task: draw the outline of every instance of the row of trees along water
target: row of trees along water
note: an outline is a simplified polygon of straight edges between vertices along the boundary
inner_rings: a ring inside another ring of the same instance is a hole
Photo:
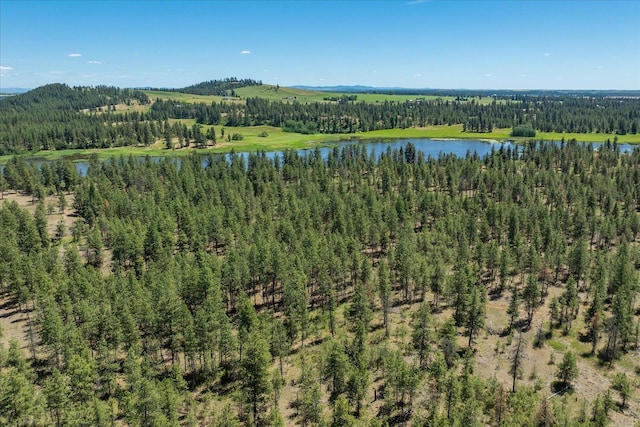
[[[264,125],[280,127],[287,131],[301,133],[344,133],[437,125],[462,125],[465,132],[476,133],[490,132],[495,128],[514,128],[515,136],[530,136],[536,131],[637,134],[640,121],[640,99],[626,98],[549,96],[521,96],[497,99],[486,105],[474,100],[430,100],[371,103],[354,101],[344,102],[318,102],[276,101],[259,98],[248,98],[245,103],[236,102],[188,103],[171,100],[151,100],[141,91],[108,87],[70,87],[60,84],[53,84],[0,100],[0,155],[45,149],[94,148],[134,145],[149,145],[164,137],[172,147],[174,138],[180,139],[181,144],[215,144],[217,136],[199,125],[221,125],[230,127]],[[261,84],[251,80],[207,82],[184,89],[194,93],[211,90],[210,86],[226,92],[231,87]],[[116,111],[115,105],[123,103],[145,108]],[[185,126],[174,119],[195,119],[197,126]]]
[[[557,419],[568,425],[606,425],[615,407],[611,393],[604,392],[577,412],[562,397],[549,402],[551,377],[533,385],[520,385],[519,372],[524,352],[576,327],[605,367],[638,348],[638,281],[640,222],[640,151],[622,155],[608,145],[597,151],[574,142],[560,145],[532,142],[517,149],[497,149],[487,156],[425,158],[411,146],[373,158],[362,145],[334,149],[324,160],[317,151],[304,156],[291,151],[270,160],[262,153],[226,157],[188,157],[180,163],[122,158],[100,163],[94,159],[85,178],[78,177],[65,161],[37,168],[16,158],[3,172],[32,177],[29,189],[12,177],[10,187],[23,191],[36,188],[34,215],[6,200],[0,212],[0,287],[8,304],[31,313],[35,336],[24,356],[15,342],[0,351],[0,421],[6,425],[276,425],[391,425],[412,421],[414,425],[550,425]],[[491,337],[507,346],[511,384],[474,372],[480,337]],[[62,210],[71,192],[77,217],[71,229],[48,233],[44,197],[56,193]],[[558,366],[558,378],[564,388],[577,378],[576,355],[569,351]],[[487,300],[508,299],[508,322],[487,324]],[[624,376],[620,378],[621,399],[628,399],[632,389]],[[535,339],[522,338],[536,324]]]

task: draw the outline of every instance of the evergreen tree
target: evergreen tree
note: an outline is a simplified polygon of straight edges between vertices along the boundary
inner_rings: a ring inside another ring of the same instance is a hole
[[[615,375],[612,381],[612,388],[619,392],[620,396],[622,400],[621,405],[622,408],[626,408],[628,400],[632,393],[633,388],[632,383],[629,379],[625,374],[620,372]]]
[[[569,350],[563,357],[563,359],[558,368],[556,376],[563,384],[567,386],[571,386],[571,382],[577,377],[579,372],[578,369],[575,354]]]
[[[522,366],[526,344],[522,335],[522,331],[519,331],[518,338],[515,344],[515,347],[511,357],[510,371],[512,378],[512,392],[515,393],[516,391],[516,380],[521,376],[522,372]]]
[[[383,313],[383,322],[385,330],[385,337],[389,337],[389,326],[388,317],[390,306],[391,283],[387,263],[384,258],[380,263],[378,269],[378,292],[382,307]]]
[[[485,289],[478,286],[474,286],[471,291],[470,304],[468,308],[468,312],[466,318],[466,323],[467,333],[469,338],[468,342],[468,346],[471,347],[473,338],[484,325],[486,314],[486,293]]]
[[[536,277],[530,275],[527,280],[525,288],[523,292],[523,297],[525,308],[527,312],[527,324],[530,325],[532,321],[534,312],[540,305],[541,293],[539,283]]]
[[[413,330],[412,335],[412,342],[414,350],[418,353],[419,365],[423,370],[425,368],[430,351],[432,335],[431,327],[432,319],[431,311],[429,305],[423,302],[419,306],[418,310],[414,313],[412,321]]]
[[[509,316],[509,323],[508,330],[511,331],[517,322],[519,317],[519,313],[520,309],[521,299],[518,287],[515,283],[512,288],[511,299],[510,297],[509,304],[507,309],[507,313]]]
[[[268,344],[260,332],[254,331],[247,338],[245,353],[241,363],[244,395],[244,400],[247,405],[247,412],[253,420],[253,424],[257,425],[266,415],[268,399],[272,391],[272,383],[270,379],[270,373],[269,369],[271,360],[271,356]]]

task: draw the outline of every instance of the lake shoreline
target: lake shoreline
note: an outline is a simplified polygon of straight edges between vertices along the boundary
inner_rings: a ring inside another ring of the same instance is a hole
[[[227,154],[233,151],[247,153],[263,151],[268,152],[280,152],[288,150],[307,150],[326,147],[332,147],[346,143],[371,143],[418,140],[426,140],[446,143],[460,141],[477,141],[489,144],[524,144],[532,138],[507,138],[503,139],[485,138],[478,138],[481,134],[450,137],[439,137],[421,136],[413,132],[407,132],[410,134],[405,136],[399,134],[391,135],[352,134],[352,135],[337,134],[326,140],[311,138],[307,141],[306,147],[299,144],[294,144],[289,148],[280,144],[271,145],[267,144],[263,147],[252,146],[243,148],[243,144],[229,144],[224,142],[216,146],[209,146],[205,148],[190,147],[169,149],[159,146],[157,142],[151,146],[134,146],[112,147],[101,149],[96,148],[86,149],[51,150],[11,155],[0,156],[0,165],[6,164],[12,157],[16,156],[32,162],[54,161],[64,159],[74,162],[86,162],[96,154],[100,160],[122,157],[183,157],[195,154]],[[640,142],[623,142],[618,145],[640,146]],[[561,139],[533,139],[537,141],[552,142],[560,142]],[[603,144],[599,141],[577,141],[584,144]]]

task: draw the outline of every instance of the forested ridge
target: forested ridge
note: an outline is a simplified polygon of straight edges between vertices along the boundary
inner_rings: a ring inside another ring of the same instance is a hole
[[[91,87],[71,87],[61,84],[50,84],[19,95],[12,96],[0,100],[0,155],[13,154],[25,151],[36,152],[40,150],[74,148],[101,148],[139,143],[150,143],[155,136],[149,123],[141,120],[136,114],[112,114],[108,112],[115,109],[115,105],[122,103],[133,103],[146,104],[150,102],[146,94],[140,91],[103,86]],[[84,110],[91,110],[94,114],[86,114]]]
[[[5,167],[0,183],[2,197],[8,188],[33,193],[33,215],[7,199],[0,210],[0,286],[6,305],[31,314],[37,338],[22,352],[16,342],[0,349],[0,423],[11,425],[332,425],[501,425],[602,425],[637,422],[638,352],[640,332],[638,299],[640,259],[640,151],[622,155],[612,143],[595,152],[589,144],[531,142],[515,149],[498,147],[488,156],[424,158],[412,145],[373,158],[364,144],[335,149],[323,160],[318,150],[305,155],[289,152],[270,160],[264,153],[159,160],[122,158],[100,163],[94,158],[85,178],[79,177],[69,162],[61,161],[38,168],[16,157]],[[62,210],[73,195],[74,226],[47,231],[47,196]],[[585,387],[583,369],[602,379]],[[523,365],[549,373],[523,377]],[[531,364],[542,354],[551,354],[548,364]],[[572,399],[572,386],[579,397],[589,388],[594,395]]]
[[[202,126],[220,125],[231,127],[267,125],[278,127],[286,131],[305,134],[347,134],[385,129],[400,129],[416,127],[462,125],[463,131],[472,135],[486,133],[498,128],[530,129],[532,133],[516,133],[512,136],[533,136],[535,131],[618,134],[638,134],[640,121],[640,99],[636,98],[516,95],[495,99],[487,105],[465,97],[458,100],[419,99],[408,101],[365,102],[340,98],[336,101],[302,103],[289,99],[275,101],[262,98],[248,98],[242,102],[214,101],[210,103],[190,103],[173,100],[149,99],[145,92],[103,86],[71,88],[61,84],[51,84],[26,93],[0,100],[0,155],[15,154],[27,151],[99,148],[152,144],[159,140],[166,140],[169,148],[174,146],[174,139],[179,139],[181,146],[192,142],[200,146],[217,143],[215,135],[206,136],[207,129]],[[225,79],[220,81],[215,80],[177,90],[189,94],[225,94],[235,87],[258,85],[262,82],[246,79]],[[133,110],[115,110],[118,104],[142,106]],[[186,126],[177,119],[193,119],[198,126]]]
[[[262,84],[262,82],[251,79],[226,78],[221,80],[212,80],[200,83],[179,89],[174,90],[178,92],[199,95],[236,96],[235,90],[242,87],[253,86],[258,86]]]

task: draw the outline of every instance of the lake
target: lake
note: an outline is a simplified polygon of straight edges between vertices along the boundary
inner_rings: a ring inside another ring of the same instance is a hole
[[[462,158],[468,154],[475,152],[481,157],[491,153],[492,149],[498,149],[502,146],[514,148],[520,144],[507,141],[502,142],[468,139],[441,139],[407,138],[408,139],[387,140],[355,141],[348,140],[331,144],[330,146],[322,147],[318,149],[322,157],[326,158],[335,146],[341,147],[348,145],[366,145],[369,152],[377,158],[389,149],[398,150],[404,147],[410,142],[415,146],[417,152],[422,152],[426,158],[430,156],[436,158],[442,155],[452,154]],[[76,166],[81,175],[85,176],[89,165],[88,162],[77,162]],[[633,151],[635,145],[629,144],[618,144],[619,150],[624,153]],[[271,159],[282,155],[282,151],[265,152],[266,157]],[[314,148],[297,150],[299,154],[312,153]],[[603,143],[592,143],[595,149]],[[239,156],[245,156],[249,153],[239,152]],[[177,157],[175,161],[179,162],[181,158]]]
[[[492,149],[499,149],[501,146],[515,148],[518,144],[506,141],[504,142],[493,142],[482,140],[467,139],[459,140],[447,140],[416,138],[378,141],[346,141],[334,143],[329,146],[318,148],[321,154],[325,159],[335,146],[355,145],[362,144],[367,146],[369,152],[377,158],[389,149],[393,150],[403,148],[410,142],[415,146],[417,152],[421,152],[427,157],[431,156],[435,158],[443,154],[447,155],[452,154],[459,157],[463,157],[470,153],[476,152],[481,158],[490,153]],[[81,161],[75,163],[77,170],[82,176],[86,175],[89,166],[88,162]],[[634,145],[630,144],[618,144],[620,152],[630,152],[634,150]],[[281,151],[266,152],[267,158],[272,158],[283,155]],[[310,153],[315,149],[305,149],[297,151],[301,154]],[[592,143],[596,149],[603,143]],[[248,153],[236,153],[241,156],[246,156]],[[176,156],[176,161],[180,163],[180,158]],[[161,158],[156,157],[151,159],[158,160]]]

